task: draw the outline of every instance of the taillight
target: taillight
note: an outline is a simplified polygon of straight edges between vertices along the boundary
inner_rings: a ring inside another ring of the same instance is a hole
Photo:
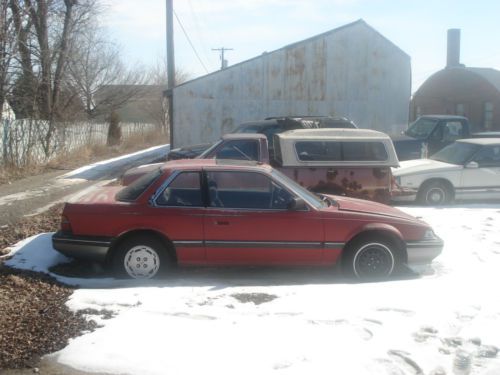
[[[71,232],[72,230],[71,225],[69,220],[66,216],[62,215],[61,220],[61,231],[66,232]]]

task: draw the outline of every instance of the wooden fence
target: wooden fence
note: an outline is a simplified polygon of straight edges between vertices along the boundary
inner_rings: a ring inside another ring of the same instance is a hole
[[[46,139],[48,128],[48,121],[24,119],[26,120],[3,120],[0,129],[1,138],[0,147],[0,165],[6,164],[20,166],[46,162],[58,154],[71,151],[88,145],[105,144],[107,140],[108,124],[104,123],[94,123],[86,122],[58,123],[55,132],[48,143]],[[154,131],[159,131],[155,124],[139,123],[120,123],[123,139],[136,135],[144,135]]]

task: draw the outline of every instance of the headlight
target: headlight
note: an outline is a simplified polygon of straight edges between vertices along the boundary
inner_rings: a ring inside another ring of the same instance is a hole
[[[437,238],[437,237],[433,231],[432,229],[427,229],[424,234],[423,239],[426,240],[433,240]]]

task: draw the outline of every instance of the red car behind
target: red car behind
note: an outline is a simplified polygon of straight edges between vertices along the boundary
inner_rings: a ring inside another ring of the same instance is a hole
[[[135,278],[153,278],[168,270],[173,264],[186,265],[310,265],[327,266],[340,262],[345,273],[357,278],[387,278],[402,264],[409,265],[427,263],[441,253],[443,243],[426,223],[396,209],[382,204],[343,197],[313,194],[269,166],[252,163],[195,159],[166,163],[127,186],[104,187],[64,207],[61,228],[53,237],[53,247],[67,256],[96,260],[111,264],[119,275]]]

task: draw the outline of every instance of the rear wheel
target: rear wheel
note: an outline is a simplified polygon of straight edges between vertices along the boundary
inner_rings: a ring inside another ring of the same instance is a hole
[[[171,263],[164,245],[159,239],[144,235],[140,235],[124,240],[119,246],[113,257],[113,268],[117,276],[138,279],[149,279],[156,278],[163,274]]]
[[[418,199],[420,203],[425,205],[432,206],[442,205],[446,204],[450,202],[452,198],[452,192],[450,188],[445,184],[441,182],[437,181],[433,181],[422,186],[419,190],[418,195]]]
[[[381,239],[380,237],[371,235],[359,239],[352,242],[346,249],[346,253],[343,262],[343,270],[346,275],[361,280],[379,280],[388,279],[395,271],[401,263],[399,250],[393,242],[386,239]]]

